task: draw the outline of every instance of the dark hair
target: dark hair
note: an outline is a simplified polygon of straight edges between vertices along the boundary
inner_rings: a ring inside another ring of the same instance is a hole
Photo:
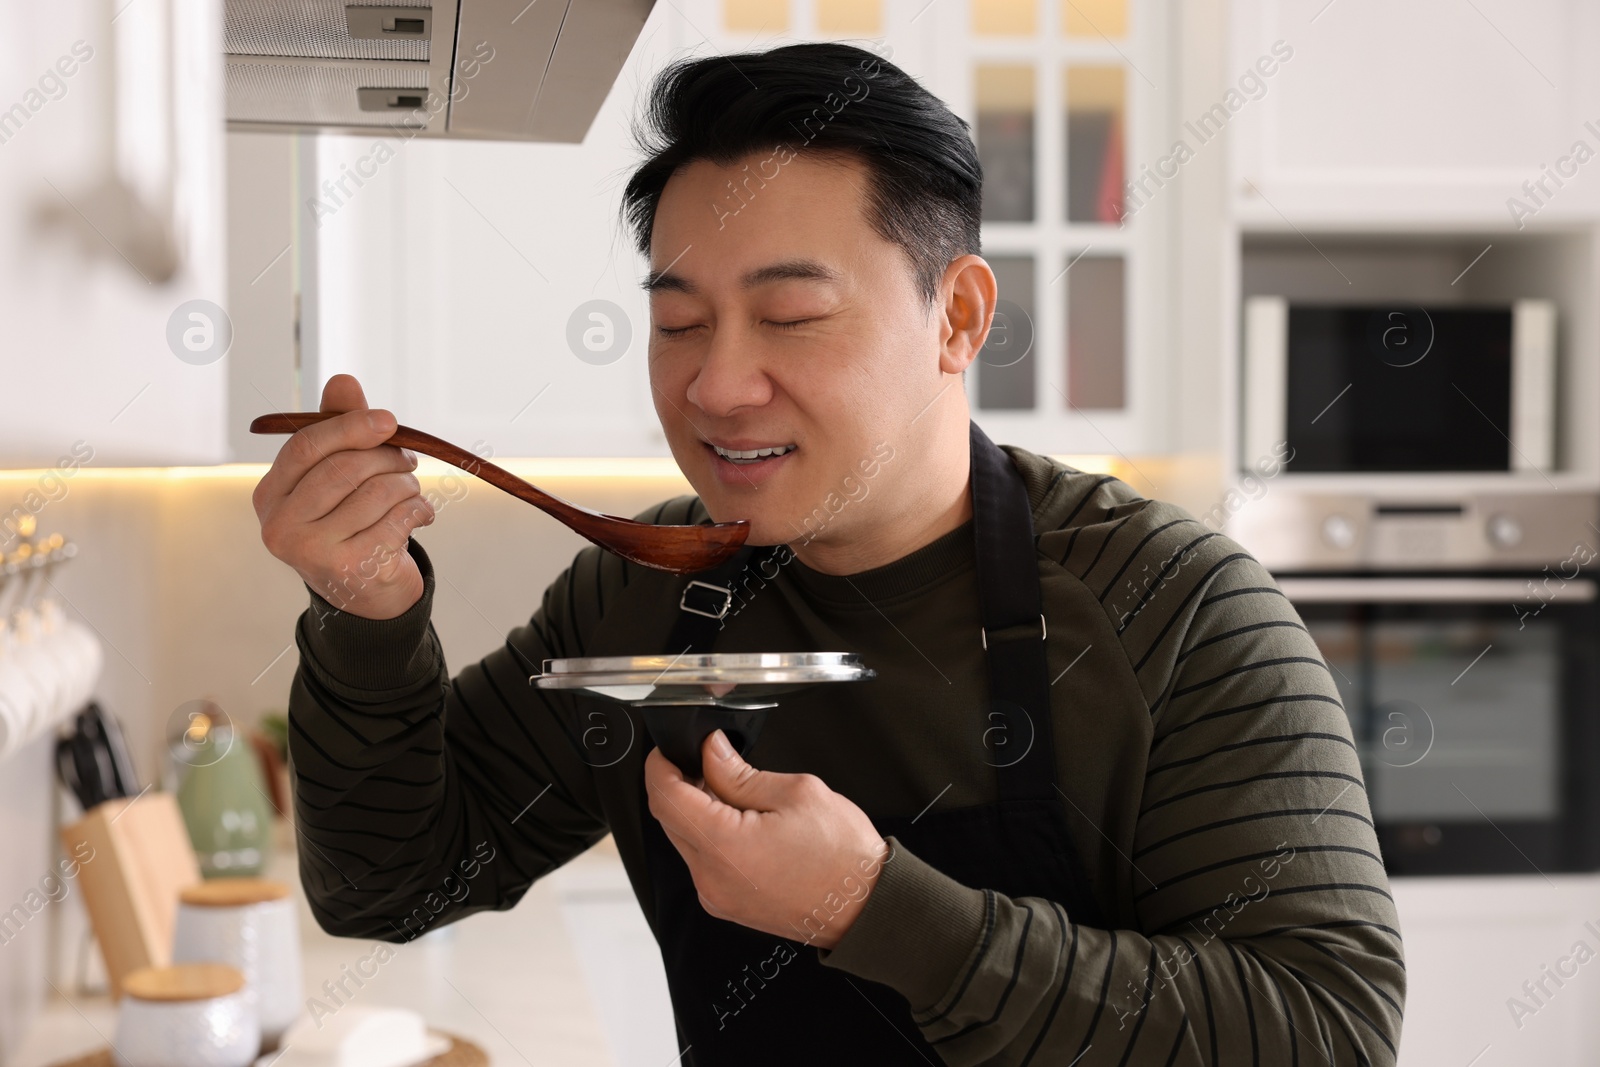
[[[622,214],[641,253],[648,255],[656,210],[664,187],[677,169],[701,159],[725,166],[753,153],[799,152],[803,148],[855,156],[869,172],[866,217],[876,232],[906,251],[920,292],[931,306],[945,270],[955,257],[980,251],[982,171],[968,124],[908,74],[871,51],[834,41],[790,45],[760,52],[681,59],[669,65],[655,80],[644,115],[633,127],[634,140],[647,158],[634,172],[623,193]],[[765,183],[752,172],[744,185]]]

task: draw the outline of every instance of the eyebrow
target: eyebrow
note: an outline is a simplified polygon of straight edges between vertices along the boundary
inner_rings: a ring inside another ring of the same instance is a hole
[[[804,280],[836,283],[842,280],[840,272],[817,261],[801,259],[784,261],[755,269],[745,274],[741,282],[742,289],[750,289],[773,281],[788,280]],[[641,285],[648,292],[677,292],[692,295],[698,293],[698,288],[686,278],[668,271],[651,273]]]

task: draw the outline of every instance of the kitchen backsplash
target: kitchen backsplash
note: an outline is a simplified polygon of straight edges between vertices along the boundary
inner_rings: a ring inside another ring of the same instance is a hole
[[[68,614],[92,627],[104,646],[104,668],[95,697],[122,720],[143,782],[160,775],[159,743],[169,715],[189,700],[214,699],[235,721],[252,726],[263,711],[283,709],[299,656],[293,642],[293,623],[308,602],[300,577],[265,550],[251,498],[262,468],[219,468],[214,472],[80,472],[64,495],[37,513],[38,535],[60,532],[79,547],[76,559],[52,578]],[[587,542],[535,509],[476,479],[448,474],[422,476],[423,489],[446,501],[433,525],[416,533],[439,569],[433,619],[453,670],[500,645],[506,631],[527,620],[545,587]],[[540,478],[543,489],[608,513],[632,515],[651,503],[690,490],[681,477],[580,479]],[[0,502],[25,494],[30,481],[23,474],[0,474]]]

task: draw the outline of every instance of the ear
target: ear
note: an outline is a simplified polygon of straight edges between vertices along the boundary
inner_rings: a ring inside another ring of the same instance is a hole
[[[944,295],[943,314],[943,335],[940,353],[940,370],[947,374],[960,374],[978,357],[990,328],[997,299],[997,283],[993,271],[981,256],[970,254],[954,259],[947,268],[940,290]]]

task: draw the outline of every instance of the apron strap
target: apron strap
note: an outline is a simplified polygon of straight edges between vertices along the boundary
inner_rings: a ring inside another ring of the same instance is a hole
[[[744,546],[717,567],[695,574],[685,586],[664,653],[672,657],[710,653],[717,637],[734,603],[736,589],[740,588],[748,567],[766,562],[779,546]],[[766,709],[741,710],[717,707],[667,706],[641,708],[646,730],[652,741],[688,778],[702,777],[701,747],[705,737],[720,727],[743,757],[748,755],[765,723]]]
[[[990,739],[988,761],[996,766],[1000,800],[1054,797],[1055,759],[1045,636],[1031,506],[1025,483],[1008,455],[972,421],[970,425],[974,527],[983,630],[980,636],[988,660],[990,705],[984,737]]]
[[[725,617],[732,609],[735,589],[759,547],[746,544],[716,568],[694,574],[686,585],[680,598],[680,607],[665,647],[666,655],[709,653]]]

